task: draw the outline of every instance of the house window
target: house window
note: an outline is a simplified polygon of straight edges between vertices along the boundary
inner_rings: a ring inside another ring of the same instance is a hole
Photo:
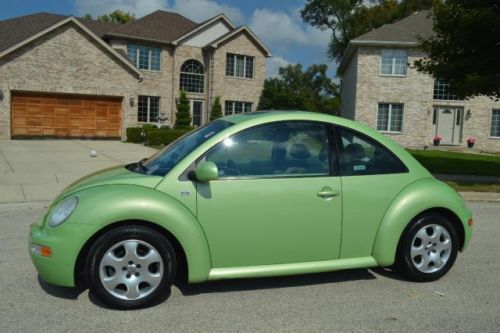
[[[160,97],[150,96],[138,96],[138,122],[145,123],[153,123],[158,122],[159,110],[159,103]]]
[[[253,78],[254,74],[254,57],[242,55],[227,53],[226,62],[226,75],[229,76],[239,77],[246,78]]]
[[[449,84],[439,80],[435,80],[434,82],[433,99],[438,100],[459,100],[459,98],[455,95],[451,93],[450,94],[450,89]]]
[[[407,66],[408,58],[406,50],[396,49],[382,49],[381,54],[381,74],[384,75],[402,76],[406,76],[407,72]]]
[[[150,47],[132,44],[127,44],[127,54],[130,61],[138,68],[143,70],[160,71],[160,56],[161,50],[160,48]]]
[[[500,109],[494,109],[492,112],[491,125],[490,137],[500,137]]]
[[[180,89],[187,92],[198,93],[204,93],[204,69],[203,65],[199,62],[192,59],[187,61],[181,66],[180,81]]]
[[[243,113],[247,113],[252,111],[252,103],[250,102],[229,101],[228,101],[225,101],[225,116],[229,115]]]
[[[403,110],[403,104],[381,103],[378,104],[377,125],[377,130],[385,132],[401,132],[402,128]]]

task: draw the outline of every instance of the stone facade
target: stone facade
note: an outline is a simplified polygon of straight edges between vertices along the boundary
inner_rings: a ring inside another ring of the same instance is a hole
[[[496,102],[486,97],[480,97],[465,101],[433,100],[434,79],[430,76],[419,72],[414,68],[413,63],[426,55],[416,48],[407,48],[409,67],[406,76],[389,76],[381,75],[381,47],[365,47],[359,46],[351,59],[344,72],[342,84],[342,116],[362,122],[376,129],[378,107],[378,103],[400,103],[404,105],[402,128],[401,133],[384,133],[402,145],[409,147],[421,147],[432,144],[432,140],[436,133],[436,127],[433,123],[433,113],[435,107],[456,107],[462,110],[459,132],[460,136],[455,144],[462,146],[467,146],[467,138],[476,138],[475,148],[488,151],[500,151],[500,138],[490,137],[492,109],[500,109],[500,102]]]
[[[122,106],[122,135],[125,136],[125,129],[137,123],[137,112],[136,107],[131,107],[128,101],[130,97],[135,97],[140,86],[137,74],[119,63],[114,55],[90,38],[74,24],[68,23],[22,47],[0,59],[0,88],[4,93],[4,99],[0,101],[0,139],[10,139],[10,107],[12,91],[24,91],[78,94],[100,96],[116,96],[123,97]]]

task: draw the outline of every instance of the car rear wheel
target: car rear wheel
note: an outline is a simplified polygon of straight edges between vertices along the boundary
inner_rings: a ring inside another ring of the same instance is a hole
[[[101,301],[114,308],[129,309],[139,308],[154,304],[168,297],[170,288],[175,278],[176,272],[176,257],[172,246],[167,239],[151,228],[140,226],[121,226],[102,234],[92,246],[89,252],[88,269],[88,279],[91,292]]]
[[[446,218],[438,214],[430,213],[418,217],[411,223],[401,238],[398,249],[397,267],[410,279],[416,281],[431,281],[439,279],[450,270],[457,256],[458,250],[458,237],[457,232],[453,224]]]

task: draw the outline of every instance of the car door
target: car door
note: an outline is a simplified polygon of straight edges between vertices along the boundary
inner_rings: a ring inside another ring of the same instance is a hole
[[[406,167],[391,151],[375,140],[366,135],[350,129],[338,126],[336,130],[338,142],[343,191],[343,220],[341,258],[367,257],[372,255],[373,244],[380,224],[388,208],[395,197],[410,183],[415,180]]]
[[[294,263],[334,259],[339,257],[342,213],[341,196],[341,181],[330,148],[334,137],[328,126],[323,123],[297,121],[293,122],[278,122],[259,126],[245,130],[225,140],[206,153],[200,161],[214,161],[218,167],[219,179],[197,185],[197,196],[198,218],[207,236],[214,268]]]

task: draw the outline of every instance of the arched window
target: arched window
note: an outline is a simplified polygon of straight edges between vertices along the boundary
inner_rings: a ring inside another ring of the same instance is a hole
[[[203,65],[199,62],[192,59],[185,61],[181,67],[180,80],[180,89],[187,92],[200,93],[204,93],[204,70]]]

